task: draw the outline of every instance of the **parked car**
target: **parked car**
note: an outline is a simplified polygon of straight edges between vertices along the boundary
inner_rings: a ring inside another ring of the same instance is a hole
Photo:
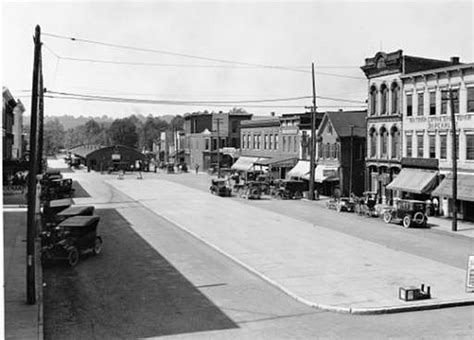
[[[91,252],[96,255],[102,251],[102,238],[97,235],[97,228],[100,218],[97,216],[74,216],[63,221],[51,231],[46,231],[42,232],[41,237],[42,244],[41,251],[41,257],[43,264],[53,260],[66,260],[71,267],[75,266],[79,261],[80,255],[87,252]]]
[[[383,217],[385,223],[390,223],[394,220],[401,221],[403,226],[407,229],[413,225],[425,227],[427,224],[428,218],[426,214],[426,204],[424,201],[412,200],[398,200],[395,207],[388,209],[384,212]]]
[[[262,194],[261,185],[261,183],[257,181],[251,181],[245,183],[242,188],[240,188],[239,192],[239,196],[243,198],[250,199],[260,199]]]
[[[355,210],[355,202],[354,202],[348,197],[341,197],[343,198],[335,199],[337,198],[332,198],[328,201],[326,203],[327,208],[330,209],[334,209],[338,212],[344,211],[349,212],[354,212]]]
[[[211,194],[217,195],[220,196],[231,196],[232,190],[230,186],[228,181],[224,179],[213,179],[211,182],[210,190]]]
[[[303,196],[303,192],[308,191],[309,187],[308,182],[303,181],[285,180],[280,181],[275,181],[276,185],[272,191],[272,196],[278,199],[301,199]]]
[[[55,179],[47,181],[42,183],[41,192],[41,196],[42,200],[52,200],[69,197],[72,197],[75,189],[72,188],[73,180],[69,178],[64,179]]]

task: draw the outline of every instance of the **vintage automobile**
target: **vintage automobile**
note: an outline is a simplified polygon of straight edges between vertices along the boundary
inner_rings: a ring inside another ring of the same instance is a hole
[[[334,198],[332,198],[326,202],[326,207],[329,209],[334,209],[338,212],[346,211],[347,212],[354,212],[355,210],[355,202],[354,202],[348,197],[342,197],[338,199]]]
[[[364,192],[362,197],[356,198],[354,199],[355,203],[355,208],[354,210],[358,215],[363,216],[373,217],[378,215],[376,208],[377,201],[378,197],[378,192],[369,191]]]
[[[414,225],[424,227],[426,227],[428,219],[426,212],[426,204],[424,201],[412,200],[408,200],[405,199],[396,201],[395,207],[385,210],[383,215],[383,219],[385,223],[391,223],[394,219],[402,222],[403,227],[408,228]]]
[[[271,192],[273,197],[279,199],[301,199],[303,196],[303,192],[308,191],[309,187],[308,182],[303,181],[285,180],[280,181],[276,181],[276,185]]]
[[[56,226],[63,221],[71,217],[76,216],[91,216],[94,214],[95,206],[71,206],[53,215],[45,225],[46,229],[50,229]]]
[[[261,185],[261,183],[257,181],[249,181],[251,182],[246,182],[239,191],[239,196],[243,198],[250,199],[260,199],[262,194]]]
[[[211,193],[212,194],[220,196],[231,196],[232,192],[232,190],[230,186],[228,181],[225,179],[214,179],[211,181],[211,185],[209,189]]]
[[[68,197],[72,197],[75,190],[72,186],[73,180],[69,178],[65,179],[54,179],[43,183],[41,189],[41,196],[42,200],[51,200],[64,198]]]
[[[45,231],[41,233],[41,257],[43,264],[56,260],[66,260],[71,267],[75,266],[79,261],[80,255],[90,251],[95,255],[99,254],[102,250],[102,238],[97,235],[97,228],[100,218],[97,216],[75,216],[67,219],[60,223],[51,231]]]

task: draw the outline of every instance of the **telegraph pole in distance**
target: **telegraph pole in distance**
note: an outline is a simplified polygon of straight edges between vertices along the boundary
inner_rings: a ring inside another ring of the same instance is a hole
[[[215,119],[217,126],[217,175],[219,179],[221,176],[220,157],[220,150],[219,152],[220,144],[220,121],[223,119],[221,118],[215,118]]]
[[[454,108],[454,102],[453,98],[454,94],[451,88],[449,90],[449,97],[451,113],[452,135],[452,169],[453,175],[452,182],[453,180],[452,187],[452,194],[453,198],[452,205],[452,211],[453,215],[452,224],[452,231],[457,231],[457,147],[456,122]]]
[[[312,80],[313,102],[311,118],[311,131],[310,164],[310,170],[309,193],[309,200],[315,200],[314,193],[314,178],[315,160],[316,138],[316,117],[315,119],[316,111],[316,95],[315,80],[314,65],[314,61],[312,64]]]
[[[32,90],[31,114],[30,123],[30,146],[28,184],[27,197],[28,201],[27,218],[27,266],[26,284],[27,304],[36,304],[35,273],[35,249],[36,227],[35,215],[36,197],[36,176],[38,172],[37,137],[37,125],[38,103],[39,79],[41,44],[40,38],[41,32],[40,26],[38,24],[35,29],[34,44],[35,44],[34,55]]]

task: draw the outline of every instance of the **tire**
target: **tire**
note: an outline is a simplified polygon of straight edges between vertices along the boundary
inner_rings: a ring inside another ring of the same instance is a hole
[[[102,251],[102,247],[103,243],[101,238],[100,237],[96,237],[94,241],[93,254],[96,255],[100,254]]]
[[[425,221],[425,217],[423,213],[421,212],[417,212],[417,214],[416,212],[413,219],[414,221],[417,225],[423,225],[424,221]]]
[[[407,216],[404,216],[402,223],[404,228],[409,228],[411,224],[411,220],[410,216],[406,215]]]
[[[296,199],[301,199],[302,197],[302,193],[299,191],[297,191],[295,192],[293,197]]]
[[[390,211],[386,211],[383,216],[383,219],[386,224],[387,224],[391,223],[392,219],[392,215]]]
[[[77,248],[75,247],[71,247],[68,252],[67,260],[70,267],[72,267],[76,266],[79,261],[79,252]]]

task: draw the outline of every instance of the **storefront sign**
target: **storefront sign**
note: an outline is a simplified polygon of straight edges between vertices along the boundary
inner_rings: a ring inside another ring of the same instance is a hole
[[[403,158],[402,157],[401,162],[402,167],[411,168],[429,169],[433,169],[437,170],[439,167],[438,159],[424,158]]]
[[[469,255],[468,260],[467,270],[466,279],[466,289],[470,291],[474,291],[474,255]]]
[[[438,116],[428,117],[425,116],[408,118],[408,123],[427,123],[428,125],[427,130],[431,131],[436,130],[451,129],[451,117],[447,115],[442,116]],[[467,121],[472,121],[472,115],[462,115],[456,114],[456,122]]]
[[[119,154],[112,154],[112,160],[120,161],[119,160],[121,159],[121,155]]]

